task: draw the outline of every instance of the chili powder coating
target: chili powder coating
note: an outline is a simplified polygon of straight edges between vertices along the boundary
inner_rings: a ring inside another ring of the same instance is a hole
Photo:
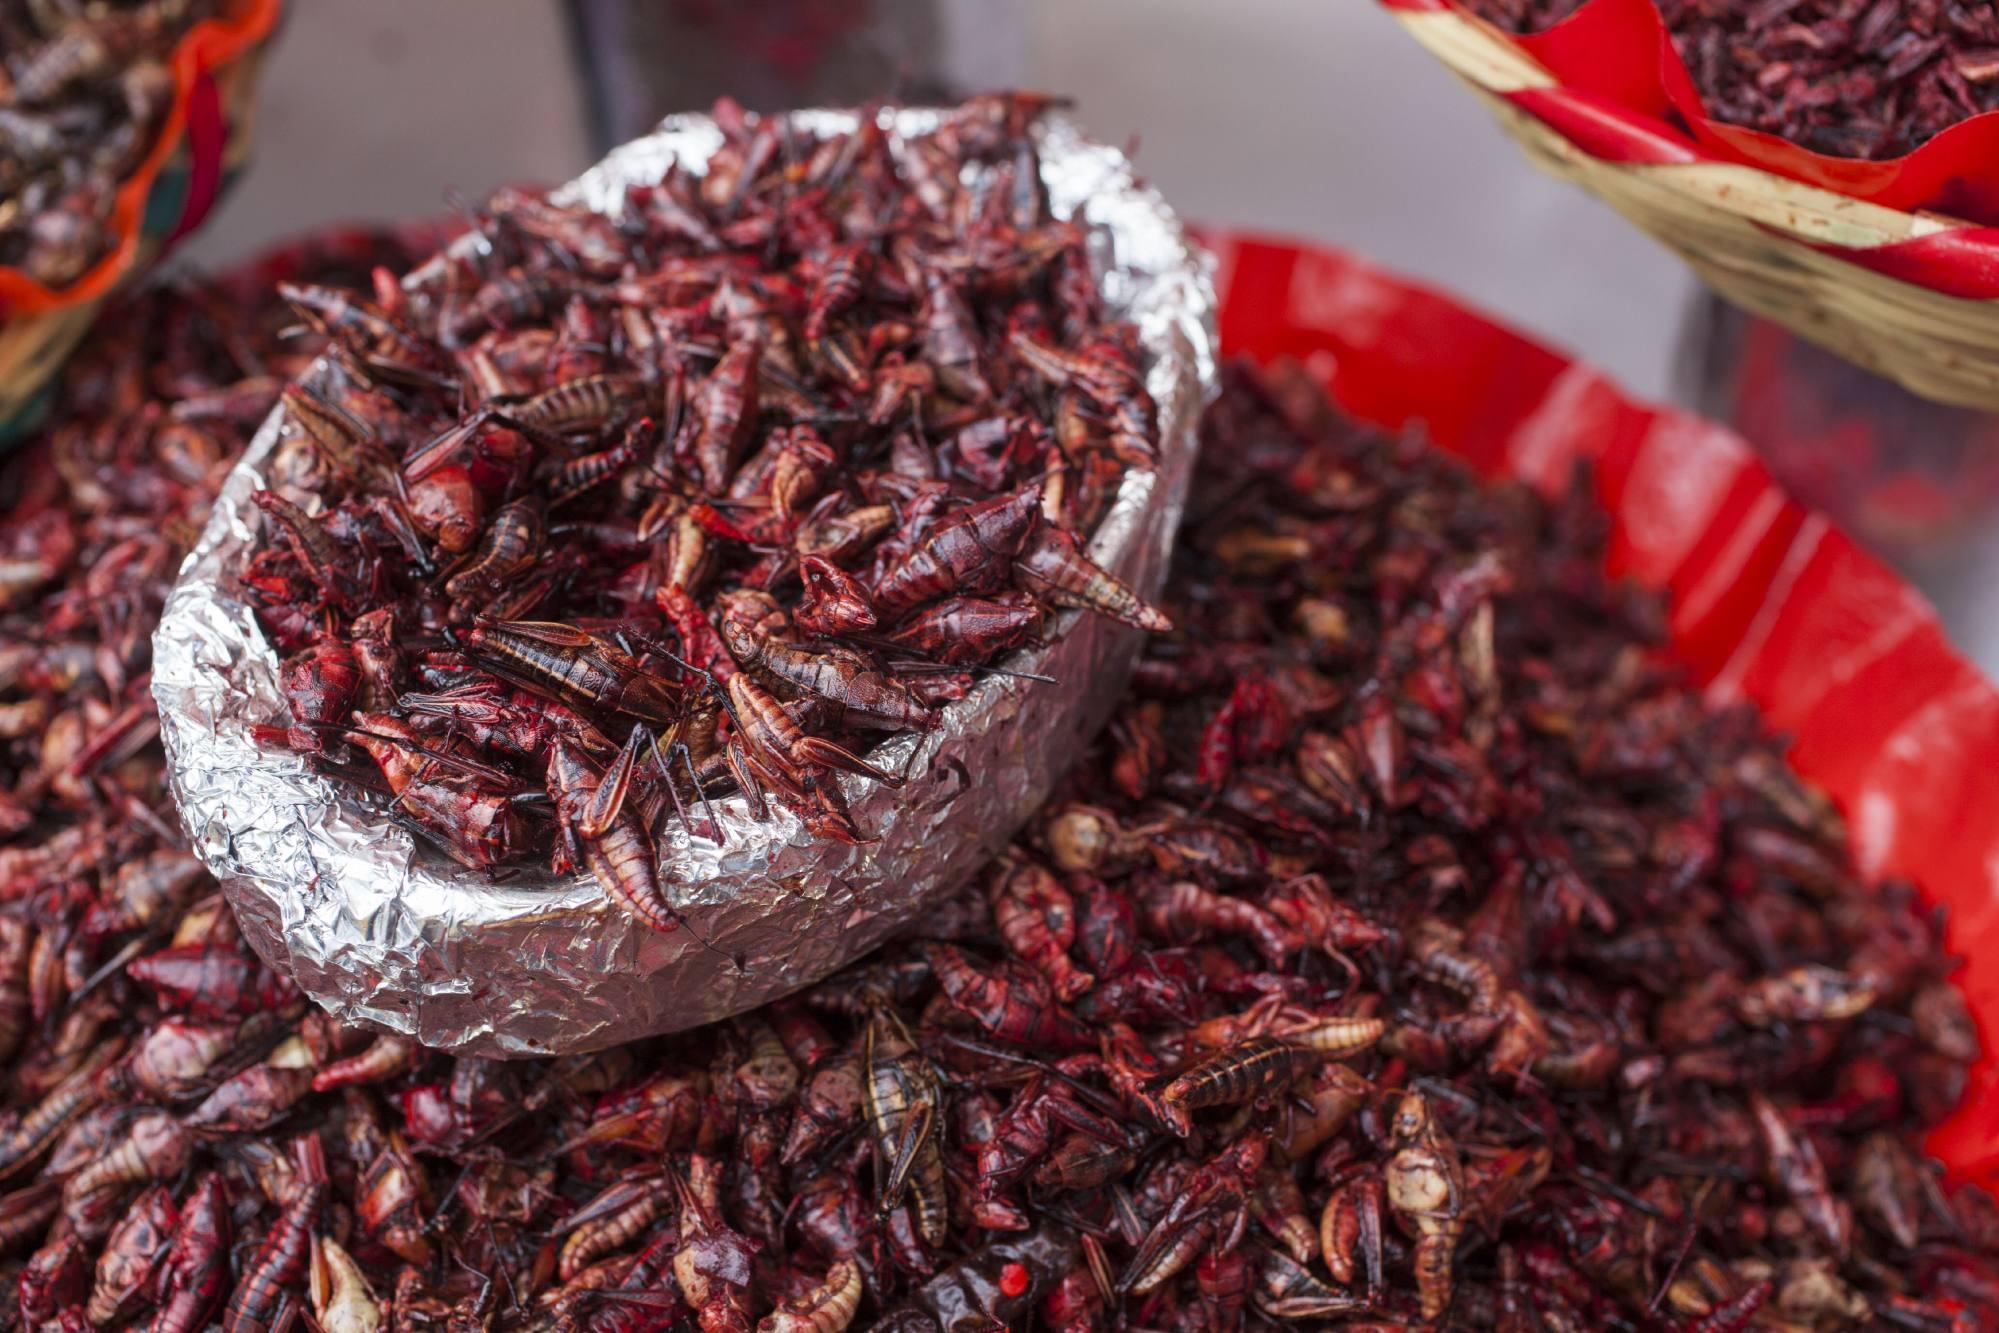
[[[633,914],[665,931],[677,927],[652,848],[670,822],[711,843],[726,839],[711,800],[742,792],[756,818],[782,803],[816,839],[855,844],[872,836],[847,809],[842,774],[898,788],[907,775],[866,758],[871,736],[926,731],[1004,654],[1034,640],[1058,608],[1076,607],[1154,632],[1171,622],[1084,552],[1128,469],[1155,467],[1159,429],[1132,323],[1106,318],[1091,265],[1092,229],[1051,215],[1032,127],[1048,98],[1000,93],[946,110],[935,133],[893,141],[873,108],[851,130],[820,139],[790,121],[716,108],[723,141],[699,176],[675,168],[656,184],[628,187],[619,217],[505,191],[478,218],[479,246],[455,249],[425,284],[360,293],[298,283],[280,290],[337,353],[326,381],[285,390],[292,427],[255,498],[267,535],[241,580],[276,648],[291,720],[268,737],[384,798],[397,818],[466,867],[489,870],[552,857],[554,874],[585,867]]]
[[[1719,120],[1776,135],[1818,153],[1864,159],[1886,159],[1912,152],[1935,134],[1973,115],[1999,108],[1999,12],[1992,5],[1942,0],[1655,0],[1708,114]],[[1540,32],[1575,12],[1582,0],[1462,0],[1469,10],[1515,33]]]
[[[1485,486],[1420,444],[1355,429],[1297,370],[1232,370],[1209,421],[1201,488],[1166,601],[1179,629],[1156,641],[1112,730],[1006,854],[910,937],[800,995],[703,1030],[554,1061],[456,1058],[327,1018],[259,962],[173,826],[144,678],[150,629],[179,551],[293,355],[275,307],[204,288],[145,297],[69,365],[72,411],[17,465],[1,616],[7,798],[0,850],[0,1262],[6,1327],[319,1329],[936,1330],[991,1320],[1061,1329],[1303,1327],[1973,1330],[1999,1313],[1999,1213],[1980,1190],[1944,1187],[1916,1146],[1979,1050],[1929,915],[1905,886],[1857,883],[1837,823],[1743,709],[1712,713],[1655,654],[1658,602],[1600,577],[1603,518],[1588,501]]]

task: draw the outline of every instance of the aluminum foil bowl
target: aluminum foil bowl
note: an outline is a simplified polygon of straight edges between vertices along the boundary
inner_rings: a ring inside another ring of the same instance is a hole
[[[1066,613],[1053,620],[1046,645],[1021,652],[1008,666],[1056,678],[1053,685],[995,676],[947,710],[936,733],[887,740],[869,757],[912,776],[899,792],[850,779],[844,790],[870,842],[855,848],[814,842],[787,811],[753,822],[740,796],[719,803],[725,841],[693,840],[676,824],[660,848],[662,880],[686,927],[661,935],[624,913],[591,878],[519,873],[502,884],[458,866],[392,822],[382,808],[312,772],[298,756],[253,742],[252,727],[285,721],[273,653],[233,580],[259,538],[261,515],[248,501],[286,424],[274,411],[232,473],[166,607],[155,641],[154,682],[174,794],[194,849],[221,882],[251,945],[331,1013],[464,1053],[523,1057],[586,1050],[721,1019],[813,982],[868,951],[974,873],[1023,823],[1114,708],[1140,644],[1136,632],[1098,617]],[[1037,130],[1053,208],[1097,225],[1105,300],[1140,329],[1162,433],[1158,471],[1130,473],[1089,548],[1092,557],[1150,596],[1160,589],[1195,452],[1197,419],[1215,386],[1214,295],[1205,260],[1156,193],[1136,183],[1125,159],[1054,118]],[[721,140],[707,117],[681,116],[612,153],[559,196],[615,214],[627,184],[655,182],[676,158],[696,171]],[[851,114],[801,111],[798,121],[819,135],[852,127]],[[937,113],[905,109],[894,118],[897,139],[928,133]],[[419,286],[438,272],[435,264],[408,279]]]

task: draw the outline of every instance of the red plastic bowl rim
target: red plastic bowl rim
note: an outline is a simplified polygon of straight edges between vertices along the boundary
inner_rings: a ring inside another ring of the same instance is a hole
[[[1946,944],[1967,962],[1955,978],[1987,1043],[1958,1110],[1932,1132],[1927,1145],[1957,1179],[1999,1183],[1999,1067],[1990,1040],[1999,1027],[1999,889],[1999,691],[1952,646],[1930,604],[1893,571],[1779,487],[1748,445],[1724,427],[1684,411],[1636,402],[1603,375],[1435,292],[1334,249],[1211,228],[1199,233],[1217,257],[1222,347],[1260,360],[1295,357],[1315,371],[1349,412],[1389,429],[1418,429],[1484,473],[1517,476],[1549,490],[1566,484],[1578,459],[1590,459],[1599,496],[1614,521],[1607,568],[1669,594],[1671,648],[1715,701],[1751,700],[1774,729],[1792,736],[1792,764],[1831,796],[1848,818],[1857,866],[1867,879],[1906,878],[1948,912]]]

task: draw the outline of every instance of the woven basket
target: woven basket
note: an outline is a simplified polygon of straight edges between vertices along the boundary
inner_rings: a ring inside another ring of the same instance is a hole
[[[1722,296],[1926,397],[1983,410],[1999,410],[1999,300],[1965,298],[1876,270],[1869,261],[1911,241],[1978,237],[1983,251],[1991,232],[1947,216],[1882,207],[1749,166],[1711,160],[1665,125],[1646,126],[1622,110],[1591,100],[1555,101],[1544,94],[1561,91],[1556,78],[1495,28],[1461,11],[1402,0],[1382,0],[1411,35],[1473,89],[1538,167],[1589,190],[1677,253]],[[1590,149],[1615,143],[1618,161]]]
[[[111,250],[71,286],[51,290],[17,269],[0,267],[0,446],[13,441],[32,428],[47,409],[61,365],[111,293],[143,271],[173,243],[199,225],[248,156],[253,136],[255,90],[267,40],[276,26],[283,0],[232,0],[222,17],[201,22],[184,35],[170,58],[176,81],[176,95],[150,153],[117,191],[110,222],[118,240]]]

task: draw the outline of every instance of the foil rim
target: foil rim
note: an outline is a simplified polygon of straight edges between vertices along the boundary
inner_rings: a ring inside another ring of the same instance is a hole
[[[330,1012],[466,1054],[525,1056],[586,1050],[718,1019],[805,985],[859,956],[971,873],[1009,838],[1114,707],[1138,648],[1137,631],[1070,611],[1053,618],[1046,645],[1017,654],[1008,665],[1057,677],[1055,687],[990,676],[927,737],[891,737],[869,757],[912,774],[902,793],[845,781],[857,821],[879,841],[851,849],[815,845],[787,810],[752,823],[740,795],[718,802],[728,838],[719,848],[676,825],[660,848],[662,882],[689,926],[661,936],[621,912],[590,877],[524,873],[502,885],[452,863],[288,753],[256,746],[250,728],[284,721],[274,654],[228,576],[254,544],[261,517],[248,500],[287,428],[282,409],[274,409],[229,477],[168,601],[155,640],[154,684],[173,793],[194,850],[221,882],[252,947]],[[1088,549],[1147,596],[1157,595],[1191,471],[1198,415],[1215,390],[1216,344],[1211,266],[1155,191],[1137,182],[1121,152],[1087,141],[1066,118],[1049,117],[1035,128],[1055,214],[1081,214],[1109,246],[1101,284],[1108,307],[1137,324],[1162,434],[1158,469],[1128,472]],[[554,196],[615,214],[628,184],[656,181],[676,161],[695,171],[721,140],[711,118],[686,114],[613,152]],[[913,108],[893,113],[891,144],[934,129],[939,112]],[[792,118],[819,135],[853,127],[854,112],[805,111]],[[417,290],[441,276],[442,256],[405,280]],[[459,254],[481,243],[476,233],[453,242]]]

